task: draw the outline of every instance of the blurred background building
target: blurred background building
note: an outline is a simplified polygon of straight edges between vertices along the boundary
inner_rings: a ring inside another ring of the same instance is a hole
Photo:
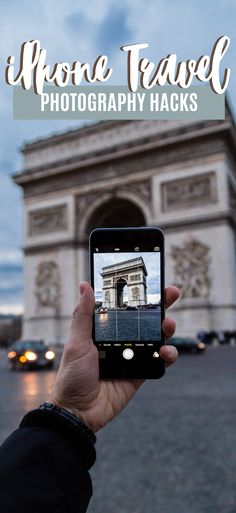
[[[43,338],[48,342],[64,343],[70,318],[76,301],[79,281],[89,278],[88,239],[90,231],[97,227],[138,226],[158,226],[164,230],[166,237],[166,283],[178,285],[181,290],[181,299],[171,312],[177,322],[177,334],[192,336],[200,330],[236,330],[236,131],[232,115],[227,105],[226,120],[219,121],[107,121],[72,130],[27,144],[23,148],[23,170],[13,178],[24,191],[25,223],[24,252],[24,297],[25,311],[23,337]]]

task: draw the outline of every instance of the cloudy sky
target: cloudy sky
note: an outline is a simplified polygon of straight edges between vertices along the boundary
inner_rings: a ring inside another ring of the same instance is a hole
[[[93,63],[99,54],[104,53],[108,55],[110,64],[114,69],[111,83],[124,84],[126,80],[125,54],[118,49],[123,44],[146,42],[150,45],[145,55],[155,62],[170,53],[176,52],[179,59],[198,58],[201,54],[210,52],[215,41],[221,35],[228,35],[231,39],[231,46],[224,60],[225,66],[231,67],[232,71],[229,90],[231,102],[236,105],[236,55],[235,32],[236,7],[235,0],[213,0],[209,2],[202,0],[173,0],[169,3],[165,0],[119,0],[119,4],[116,0],[90,0],[89,2],[69,0],[39,0],[35,3],[30,0],[0,0],[1,14],[0,49],[0,125],[1,129],[0,164],[0,312],[17,312],[22,310],[22,209],[21,192],[11,181],[11,174],[21,169],[20,148],[25,142],[76,126],[80,123],[57,121],[12,121],[12,88],[4,83],[4,71],[8,55],[18,56],[21,44],[27,40],[40,39],[42,47],[47,49],[47,63],[79,60]]]
[[[132,259],[136,257],[142,257],[146,267],[147,271],[147,276],[146,280],[147,286],[147,297],[149,303],[155,303],[159,301],[160,297],[160,253],[150,252],[128,253],[129,252],[121,253],[108,253],[94,254],[94,263],[95,285],[95,298],[97,301],[101,301],[103,296],[102,287],[102,279],[101,272],[103,267],[110,265],[116,264]],[[127,287],[125,287],[124,292],[124,301],[127,301],[128,297],[127,292]]]

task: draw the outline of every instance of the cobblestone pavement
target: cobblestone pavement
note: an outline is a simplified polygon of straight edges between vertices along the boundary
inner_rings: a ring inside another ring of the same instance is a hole
[[[97,462],[92,471],[94,494],[87,513],[236,513],[236,347],[208,348],[205,354],[195,356],[189,355],[181,356],[177,364],[168,370],[165,377],[158,382],[150,381],[145,384],[125,411],[98,434],[97,451]],[[9,372],[6,367],[5,356],[0,353],[0,405],[1,409],[0,436],[1,442],[14,429],[24,413],[46,399],[55,377],[55,371]]]

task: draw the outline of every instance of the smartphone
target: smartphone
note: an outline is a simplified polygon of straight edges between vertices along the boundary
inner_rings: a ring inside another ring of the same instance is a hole
[[[94,290],[95,298],[95,309],[93,327],[93,340],[98,350],[99,356],[99,370],[101,379],[153,379],[160,378],[165,373],[165,365],[159,354],[160,348],[164,343],[162,324],[164,317],[164,234],[160,229],[153,227],[141,227],[139,228],[99,228],[92,231],[90,235],[90,254],[91,284]]]

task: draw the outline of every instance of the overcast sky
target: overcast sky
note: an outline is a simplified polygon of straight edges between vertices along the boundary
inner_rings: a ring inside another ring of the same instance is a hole
[[[0,125],[1,129],[0,164],[0,313],[8,311],[15,312],[22,310],[22,210],[21,191],[11,182],[10,175],[21,168],[21,162],[19,148],[27,141],[78,126],[79,122],[59,121],[12,121],[12,88],[4,84],[4,70],[8,55],[18,56],[21,44],[27,40],[40,39],[42,47],[47,48],[47,62],[83,60],[93,63],[98,54],[104,53],[108,55],[110,64],[114,69],[111,83],[121,84],[126,82],[126,63],[125,54],[118,49],[123,44],[147,42],[150,46],[144,55],[157,62],[169,53],[177,53],[179,59],[198,58],[201,54],[210,52],[215,41],[221,35],[231,36],[231,46],[224,60],[225,65],[232,69],[229,91],[232,103],[236,105],[236,55],[235,32],[236,6],[235,0],[222,0],[207,2],[203,0],[173,0],[169,3],[165,0],[122,0],[118,1],[100,0],[81,1],[67,0],[39,0],[35,3],[30,0],[0,0],[1,14],[0,49]]]
[[[103,296],[102,289],[102,279],[101,272],[103,267],[110,265],[121,263],[128,260],[132,259],[136,257],[142,257],[146,267],[148,273],[146,278],[147,290],[147,297],[149,303],[154,303],[159,301],[160,297],[160,252],[146,252],[130,253],[126,252],[124,253],[106,253],[94,254],[94,262],[95,284],[95,297],[97,301],[101,301]],[[124,294],[124,301],[127,301],[128,298],[127,293],[127,287],[125,287]]]

